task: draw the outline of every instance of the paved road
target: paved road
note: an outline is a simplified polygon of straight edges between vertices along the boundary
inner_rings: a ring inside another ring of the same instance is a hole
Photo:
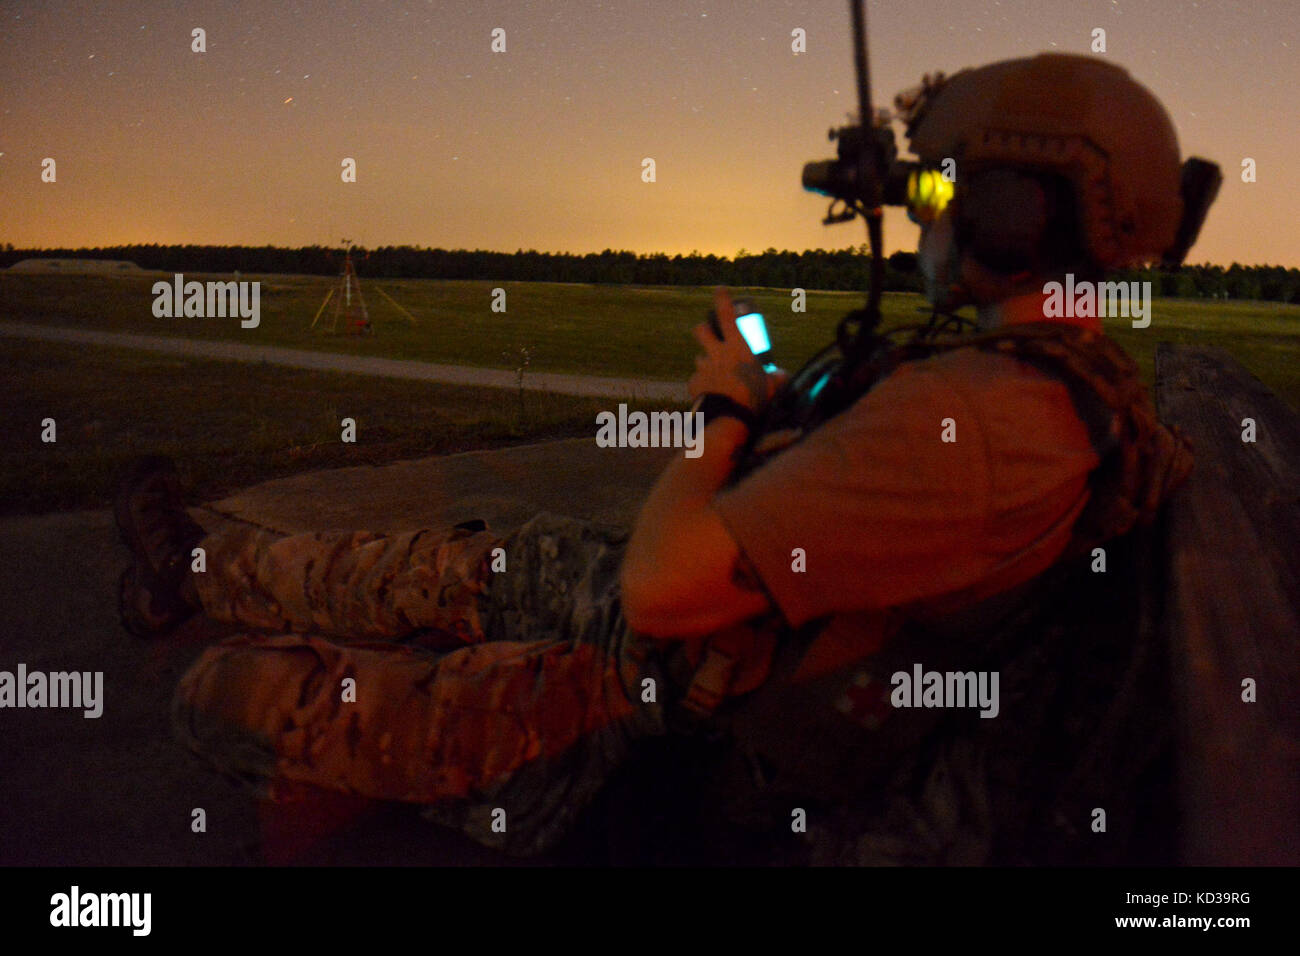
[[[0,320],[0,337],[33,339],[42,341],[126,348],[212,360],[270,364],[315,370],[332,371],[458,385],[518,389],[517,373],[511,371],[362,356],[223,341],[209,341],[70,328]],[[579,396],[613,397],[674,402],[687,402],[685,383],[651,380],[535,372],[524,374],[524,389]]]

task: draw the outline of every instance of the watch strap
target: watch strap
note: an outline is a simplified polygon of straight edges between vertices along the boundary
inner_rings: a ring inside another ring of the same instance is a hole
[[[703,413],[705,426],[716,418],[723,416],[733,417],[744,423],[751,433],[757,430],[758,417],[748,408],[727,395],[716,393],[704,393],[697,402],[694,411]]]

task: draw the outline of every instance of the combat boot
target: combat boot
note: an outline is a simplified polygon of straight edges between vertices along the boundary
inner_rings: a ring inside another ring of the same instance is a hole
[[[201,608],[188,573],[192,550],[207,534],[189,515],[184,506],[181,486],[174,462],[165,457],[151,456],[139,459],[129,466],[118,485],[114,502],[115,518],[123,539],[132,554],[132,566],[123,573],[119,582],[119,615],[124,627],[131,633],[143,637],[157,636],[171,630]]]

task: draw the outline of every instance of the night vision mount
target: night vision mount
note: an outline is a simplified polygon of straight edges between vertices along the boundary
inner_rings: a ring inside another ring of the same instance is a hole
[[[829,139],[837,144],[837,158],[806,163],[801,177],[804,188],[832,199],[822,224],[829,225],[861,217],[866,221],[870,254],[870,280],[865,307],[849,313],[842,321],[837,335],[842,351],[859,351],[880,324],[880,299],[884,276],[882,220],[884,205],[903,205],[906,201],[907,179],[917,164],[900,162],[889,110],[873,111],[866,39],[866,17],[864,0],[850,0],[858,105],[858,123],[829,130]]]
[[[865,381],[882,375],[893,345],[889,335],[921,328],[913,325],[879,333],[884,272],[882,222],[884,205],[907,205],[909,187],[921,183],[919,163],[899,160],[890,111],[873,112],[869,77],[864,0],[850,0],[859,113],[857,123],[830,130],[830,140],[837,142],[837,158],[806,163],[802,177],[804,187],[832,199],[824,224],[849,221],[860,216],[866,221],[870,253],[870,278],[865,305],[844,315],[837,327],[835,341],[814,356],[784,384],[762,412],[762,427],[755,430],[735,476],[744,475],[795,434],[806,434],[863,393]],[[899,98],[900,116],[909,123],[923,105],[923,100]],[[935,329],[936,313],[925,328]]]

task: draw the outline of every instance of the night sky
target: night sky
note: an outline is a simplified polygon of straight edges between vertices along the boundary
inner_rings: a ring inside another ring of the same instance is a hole
[[[502,250],[682,252],[845,247],[865,241],[862,224],[822,227],[825,202],[799,187],[802,163],[834,155],[825,131],[856,109],[847,3],[842,0],[630,0],[286,3],[258,2],[0,2],[0,240],[22,247],[170,243],[336,245],[343,235],[368,246],[403,244]],[[1047,50],[1088,53],[1094,26],[1107,30],[1107,56],[1152,89],[1172,115],[1183,151],[1220,162],[1226,182],[1189,262],[1300,265],[1300,146],[1295,99],[1300,87],[1300,4],[1293,0],[875,0],[867,6],[877,107],[930,71],[947,71]],[[886,251],[914,248],[918,231],[897,211],[886,219]],[[41,183],[41,160],[56,159],[58,183]],[[1256,159],[1258,183],[1241,183],[1241,160]],[[340,161],[356,158],[358,182],[342,183]],[[807,54],[791,53],[791,30],[807,31]],[[642,157],[656,159],[657,183],[641,182]],[[190,52],[194,27],[207,30],[207,53]],[[507,53],[489,50],[494,27],[505,28]]]

